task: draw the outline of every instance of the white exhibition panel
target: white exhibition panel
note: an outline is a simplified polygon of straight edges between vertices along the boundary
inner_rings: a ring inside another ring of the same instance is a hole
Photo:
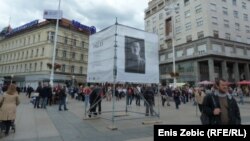
[[[113,82],[113,77],[114,59],[114,55],[115,33],[114,26],[112,26],[102,31],[97,33],[90,36],[89,49],[88,62],[87,81],[88,82],[92,82],[96,83],[99,82]]]
[[[144,31],[133,28],[127,26],[119,25],[114,25],[91,36],[90,37],[89,56],[87,80],[89,82],[93,82],[97,83],[104,82],[114,82],[114,72],[113,74],[114,66],[114,58],[115,34],[117,28],[117,34],[116,38],[117,42],[117,63],[116,61],[117,71],[116,82],[121,83],[127,82],[132,83],[159,83],[159,77],[158,42],[158,37],[156,34],[148,33]]]

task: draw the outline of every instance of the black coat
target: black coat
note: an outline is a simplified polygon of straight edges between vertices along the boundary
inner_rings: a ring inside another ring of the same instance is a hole
[[[93,104],[100,100],[101,98],[102,89],[100,88],[95,88],[91,93],[89,99],[90,104]]]
[[[213,115],[213,110],[216,108],[220,108],[219,98],[218,95],[212,94],[207,94],[204,99],[203,104],[203,110],[204,114],[208,116],[209,118],[210,124],[217,125],[215,124],[219,125],[221,124],[221,120],[220,116],[217,116]],[[233,97],[228,95],[227,97],[228,105],[228,110],[229,124],[232,125],[237,125],[241,124],[240,110],[239,109],[238,105],[236,101]],[[214,103],[212,98],[212,97],[214,98]]]
[[[152,88],[148,88],[144,91],[143,95],[145,99],[150,105],[154,104],[154,92]]]

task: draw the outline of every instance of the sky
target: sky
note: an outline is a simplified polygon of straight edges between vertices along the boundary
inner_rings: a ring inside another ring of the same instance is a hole
[[[124,24],[130,26],[141,29],[144,29],[144,11],[147,7],[148,0],[61,0],[61,9],[63,12],[63,17],[71,20],[75,20],[80,22],[85,25],[90,26],[95,26],[98,31],[111,25],[115,23],[115,19],[117,16],[119,24]],[[36,19],[43,20],[43,12],[45,9],[52,10],[56,10],[58,7],[59,0],[0,0],[0,31],[5,27],[10,24],[12,28],[20,26]]]

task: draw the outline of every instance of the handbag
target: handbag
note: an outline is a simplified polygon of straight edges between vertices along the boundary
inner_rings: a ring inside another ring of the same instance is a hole
[[[209,125],[210,124],[210,120],[209,116],[208,116],[203,112],[202,111],[200,118],[202,125]],[[213,103],[214,107],[216,107],[216,103],[213,96],[211,96]]]

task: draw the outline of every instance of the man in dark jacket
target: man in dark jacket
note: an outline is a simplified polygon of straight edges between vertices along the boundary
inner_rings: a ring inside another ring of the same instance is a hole
[[[150,85],[148,85],[147,84],[146,89],[143,94],[144,97],[146,101],[145,100],[146,108],[146,112],[145,116],[149,116],[149,111],[152,117],[154,113],[153,107],[154,103],[154,91]]]
[[[237,125],[241,124],[240,110],[236,101],[229,93],[228,95],[228,88],[226,83],[225,80],[221,79],[218,79],[216,82],[216,88],[217,90],[212,94],[207,94],[204,99],[203,104],[203,114],[205,114],[209,119],[209,123],[207,124],[218,125],[229,125],[227,124],[233,125]]]
[[[95,88],[93,90],[90,94],[89,100],[90,106],[89,112],[90,110],[90,112],[88,116],[91,117],[93,113],[95,117],[97,114],[96,110],[97,104],[98,106],[99,113],[101,113],[101,105],[99,105],[101,100],[101,95],[103,91],[101,87],[100,88],[98,84],[96,84]]]
[[[62,87],[63,86],[59,85],[58,88],[59,103],[59,111],[62,111],[61,106],[64,106],[64,110],[67,111],[68,110],[66,104],[66,96],[67,98],[66,90],[66,86]]]
[[[42,93],[42,88],[43,90],[41,83],[39,83],[39,85],[36,90],[36,91],[38,94],[38,96],[36,96],[34,106],[34,108],[40,108],[39,103],[40,105],[40,97]]]

